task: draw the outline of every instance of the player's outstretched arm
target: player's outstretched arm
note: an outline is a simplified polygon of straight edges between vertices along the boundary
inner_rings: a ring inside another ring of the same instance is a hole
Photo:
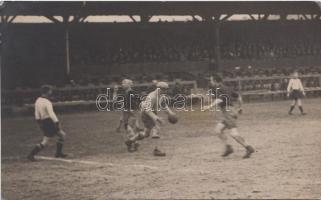
[[[292,87],[292,80],[291,78],[288,84],[287,91],[287,97],[289,97]]]
[[[166,105],[165,111],[167,115],[177,115],[167,106]]]
[[[215,99],[215,101],[211,104],[207,106],[206,105],[203,109],[203,111],[205,111],[209,110],[217,105],[222,102],[224,102],[220,99]]]
[[[152,119],[154,119],[152,120],[156,123],[154,124],[160,123],[158,124],[163,124],[164,122],[161,117],[157,116],[154,112],[150,111],[145,111],[148,116]]]

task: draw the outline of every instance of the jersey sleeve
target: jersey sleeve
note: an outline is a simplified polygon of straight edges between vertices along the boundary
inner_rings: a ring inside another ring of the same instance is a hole
[[[35,118],[36,120],[40,120],[40,114],[38,109],[36,105],[35,106],[35,111],[34,115],[35,113]]]
[[[147,96],[145,100],[141,103],[141,107],[142,111],[146,111],[147,112],[152,111],[152,101],[150,96]]]
[[[304,92],[304,88],[302,83],[300,79],[299,82],[299,86],[301,91]]]
[[[287,87],[287,92],[289,93],[291,91],[292,85],[292,79],[290,79],[290,80]]]

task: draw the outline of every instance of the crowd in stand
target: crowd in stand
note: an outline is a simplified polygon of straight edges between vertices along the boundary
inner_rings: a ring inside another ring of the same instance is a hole
[[[185,62],[204,61],[215,64],[215,57],[217,49],[215,43],[214,33],[209,31],[207,26],[193,26],[180,26],[144,28],[140,27],[122,29],[112,28],[87,29],[86,26],[83,31],[70,30],[70,62],[72,66],[83,65],[89,68],[94,65],[108,66],[113,65],[139,63],[156,63]],[[87,73],[83,73],[83,77],[74,78],[61,78],[60,74],[64,74],[64,67],[56,67],[65,65],[64,42],[61,38],[52,41],[41,37],[46,34],[40,32],[36,36],[33,30],[29,30],[25,33],[22,27],[15,32],[17,40],[10,41],[6,60],[7,64],[2,73],[8,73],[12,84],[4,84],[4,86],[20,93],[22,98],[27,99],[25,92],[32,90],[43,81],[41,78],[52,81],[47,83],[52,84],[63,90],[60,100],[93,99],[99,88],[120,83],[123,78],[130,78],[136,83],[150,83],[154,80],[162,80],[172,82],[178,80],[195,80],[199,87],[206,88],[210,72],[186,72],[164,73],[161,69],[153,74],[127,75],[112,76],[104,74],[98,76]],[[245,59],[256,60],[266,60],[286,58],[294,59],[300,57],[308,59],[312,57],[321,58],[321,27],[308,25],[303,27],[295,25],[290,27],[276,26],[250,26],[243,29],[240,24],[235,28],[233,24],[230,28],[223,27],[220,33],[221,37],[219,47],[222,60],[228,61]],[[274,91],[285,90],[287,83],[287,78],[294,69],[289,69],[279,66],[262,67],[258,66],[236,66],[232,68],[223,68],[223,76],[226,80],[242,78],[257,78],[257,80],[245,80],[240,87],[237,81],[229,81],[230,85],[243,91],[264,90]],[[297,68],[301,75],[321,74],[321,69],[320,65],[312,68],[304,66]],[[318,77],[311,77],[303,80],[304,87],[320,87],[320,81]],[[70,92],[71,88],[75,89],[84,88],[83,92],[70,95],[74,91]],[[57,37],[59,31],[56,33],[48,29],[49,38]],[[186,92],[186,88],[176,85],[173,94],[180,90]],[[29,77],[36,77],[42,71],[38,82]],[[279,78],[265,80],[264,77],[274,77],[279,75]],[[36,84],[26,84],[34,81]],[[38,41],[36,46],[34,41]],[[14,96],[13,100],[18,99]]]
[[[73,51],[72,60],[73,63],[84,64],[114,64],[137,63],[148,63],[152,62],[159,63],[181,61],[194,61],[207,60],[212,56],[214,56],[214,50],[208,46],[208,38],[200,37],[200,35],[193,37],[183,37],[179,35],[175,35],[175,36],[164,33],[164,36],[157,37],[148,35],[143,39],[136,39],[121,41],[114,41],[111,43],[103,42],[97,43],[93,42],[93,43],[84,42],[80,45],[78,40],[74,42],[78,44]],[[104,39],[100,40],[104,42]]]
[[[89,32],[85,35],[76,35],[72,41],[71,45],[72,51],[72,62],[76,64],[94,64],[103,65],[133,63],[163,63],[177,61],[208,61],[215,58],[216,44],[215,33],[208,30],[208,27],[202,26],[196,28],[192,25],[188,27],[179,26],[170,28],[152,27],[141,30],[131,29],[119,30],[112,34],[112,30],[106,30],[102,33],[97,31]],[[276,25],[271,26],[259,25],[251,25],[245,24],[243,28],[239,25],[233,26],[222,27],[220,33],[220,41],[219,46],[222,59],[267,59],[290,58],[302,56],[321,56],[321,27],[312,25],[308,26],[300,26],[296,25],[292,26]]]
[[[264,42],[260,41],[255,43],[248,42],[242,43],[237,43],[231,44],[227,46],[223,46],[223,58],[231,59],[236,58],[262,59],[273,59],[290,57],[305,56],[321,56],[321,40],[318,40],[305,43],[304,41],[295,41],[284,43],[285,42],[275,43],[271,41]]]
[[[127,45],[102,49],[101,51],[90,47],[76,50],[71,62],[81,64],[98,64],[102,65],[107,64],[144,63],[152,62],[159,63],[178,61],[208,61],[215,58],[215,44],[210,45],[203,41],[187,41],[183,43],[176,43],[176,39],[173,37],[173,41],[168,44],[154,44],[144,45],[142,42],[139,47],[135,45],[125,44]],[[261,41],[253,43],[247,42],[242,43],[238,42],[232,44],[220,45],[222,58],[225,59],[236,59],[240,58],[245,59],[270,59],[285,58],[301,56],[321,56],[321,39],[319,40],[306,43],[304,41],[294,42],[274,44],[273,42],[265,42]]]

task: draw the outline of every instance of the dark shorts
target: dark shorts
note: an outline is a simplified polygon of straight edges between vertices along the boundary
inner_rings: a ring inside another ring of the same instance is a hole
[[[142,112],[141,116],[143,124],[144,124],[145,128],[149,129],[153,129],[151,128],[155,127],[156,124],[155,124],[153,119],[144,112]]]
[[[135,114],[133,112],[129,111],[123,111],[122,115],[124,123],[127,124],[128,124],[128,122],[130,118],[131,117],[135,117]]]
[[[303,95],[301,91],[299,90],[293,90],[290,95],[290,98],[294,100],[298,100],[297,99],[303,98]]]
[[[53,119],[48,118],[47,119],[41,120],[41,128],[44,134],[44,136],[49,137],[53,137],[57,135],[59,131],[59,129],[57,125],[51,120]]]

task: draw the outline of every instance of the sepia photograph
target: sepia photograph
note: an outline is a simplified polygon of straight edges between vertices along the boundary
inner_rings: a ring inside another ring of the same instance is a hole
[[[8,1],[0,0],[1,132],[1,200],[76,200],[137,199],[296,199],[321,200],[321,1]]]

